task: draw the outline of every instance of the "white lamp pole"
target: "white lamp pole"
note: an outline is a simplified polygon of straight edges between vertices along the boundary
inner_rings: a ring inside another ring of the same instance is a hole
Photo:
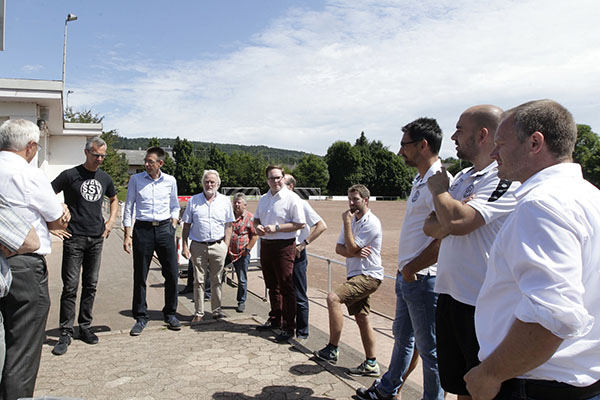
[[[67,36],[67,26],[68,22],[77,20],[78,19],[76,15],[72,14],[68,14],[65,21],[64,36],[63,57],[62,79],[63,85],[63,91],[64,93],[65,85],[65,80],[66,62],[66,58]]]

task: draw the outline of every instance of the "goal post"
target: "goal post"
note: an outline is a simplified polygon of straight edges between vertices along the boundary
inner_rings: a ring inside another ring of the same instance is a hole
[[[259,187],[222,187],[221,190],[222,194],[229,196],[234,196],[235,194],[240,192],[246,195],[249,200],[257,200],[261,197],[261,193]]]

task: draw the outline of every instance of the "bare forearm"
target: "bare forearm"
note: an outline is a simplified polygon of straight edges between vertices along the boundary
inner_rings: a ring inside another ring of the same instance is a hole
[[[35,250],[39,249],[40,245],[39,238],[35,230],[31,228],[27,235],[25,240],[21,247],[17,251],[18,254],[30,253],[35,251]]]
[[[438,239],[442,239],[449,234],[444,230],[442,226],[437,219],[436,213],[432,212],[425,220],[423,228],[424,233],[428,236]]]
[[[448,192],[444,192],[433,196],[437,219],[443,230],[453,235],[465,235],[484,225],[485,221],[477,211],[466,203],[456,200]]]
[[[435,239],[416,257],[411,261],[404,266],[403,269],[406,269],[406,272],[415,274],[424,269],[436,263],[437,261],[440,244],[442,240]]]

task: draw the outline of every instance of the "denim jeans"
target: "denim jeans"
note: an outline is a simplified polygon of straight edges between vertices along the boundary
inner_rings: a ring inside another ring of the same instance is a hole
[[[407,372],[412,356],[414,345],[418,350],[423,364],[423,385],[424,389],[423,400],[442,400],[445,396],[440,384],[437,361],[435,334],[435,311],[438,295],[433,291],[436,276],[424,275],[417,275],[417,281],[408,283],[404,281],[402,275],[398,273],[396,281],[396,294],[397,298],[395,319],[393,323],[394,345],[389,368],[382,378],[377,387],[385,395],[396,394],[403,383],[402,377]]]
[[[98,238],[74,235],[70,238],[66,238],[63,243],[62,269],[61,273],[63,284],[63,288],[60,301],[60,327],[61,333],[73,334],[77,293],[78,289],[80,272],[82,279],[82,288],[78,319],[79,327],[89,328],[92,321],[92,310],[95,298],[104,238]]]
[[[296,296],[296,335],[300,337],[304,336],[308,336],[309,318],[309,303],[307,295],[307,261],[306,250],[302,250],[300,256],[295,258],[293,270],[293,277]]]
[[[237,300],[238,304],[245,303],[247,295],[247,279],[248,267],[250,259],[250,255],[249,253],[241,257],[233,263],[234,268],[238,279]]]

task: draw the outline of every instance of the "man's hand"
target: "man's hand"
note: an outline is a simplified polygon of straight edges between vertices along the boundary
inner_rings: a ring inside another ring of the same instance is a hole
[[[9,257],[15,254],[15,252],[10,251],[10,250],[1,244],[0,245],[0,253],[5,257]]]
[[[276,225],[266,225],[268,226],[264,226],[264,229],[265,233],[274,233],[278,230],[276,230]]]
[[[404,281],[408,283],[413,282],[417,280],[417,275],[409,270],[409,268],[404,267],[401,272],[401,273],[403,277]]]
[[[359,257],[363,258],[367,258],[372,252],[372,248],[371,246],[367,246],[360,249]]]
[[[449,187],[449,179],[445,168],[442,166],[442,170],[430,176],[427,182],[428,187],[430,191],[434,195],[438,195],[442,193],[447,192]]]
[[[260,236],[264,236],[266,234],[265,227],[263,225],[259,224],[260,225],[256,225],[255,229],[258,235]]]
[[[124,240],[123,243],[123,247],[125,251],[129,254],[131,253],[132,243],[132,238],[129,236],[128,232],[125,232]]]
[[[353,212],[349,209],[342,213],[342,220],[351,222],[353,217],[360,211],[358,210],[357,210],[354,212]]]
[[[50,233],[58,237],[62,240],[63,240],[72,236],[66,229],[52,229],[54,230],[50,230]]]
[[[71,215],[67,205],[64,203],[62,203],[63,211],[63,213],[61,217],[60,216],[60,220],[63,224],[67,224],[70,221],[71,217]]]
[[[301,243],[297,245],[296,246],[296,258],[299,258],[301,254],[302,251],[306,248],[306,244],[302,243]]]
[[[502,382],[487,374],[485,372],[481,365],[479,365],[470,370],[464,377],[466,384],[468,390],[474,400],[485,400],[492,399],[497,395],[500,390]]]
[[[103,238],[108,238],[114,226],[114,222],[108,221],[105,224],[105,230],[103,234],[102,235]]]
[[[187,259],[189,259],[191,258],[191,254],[189,250],[188,246],[184,246],[182,250],[182,256]]]

